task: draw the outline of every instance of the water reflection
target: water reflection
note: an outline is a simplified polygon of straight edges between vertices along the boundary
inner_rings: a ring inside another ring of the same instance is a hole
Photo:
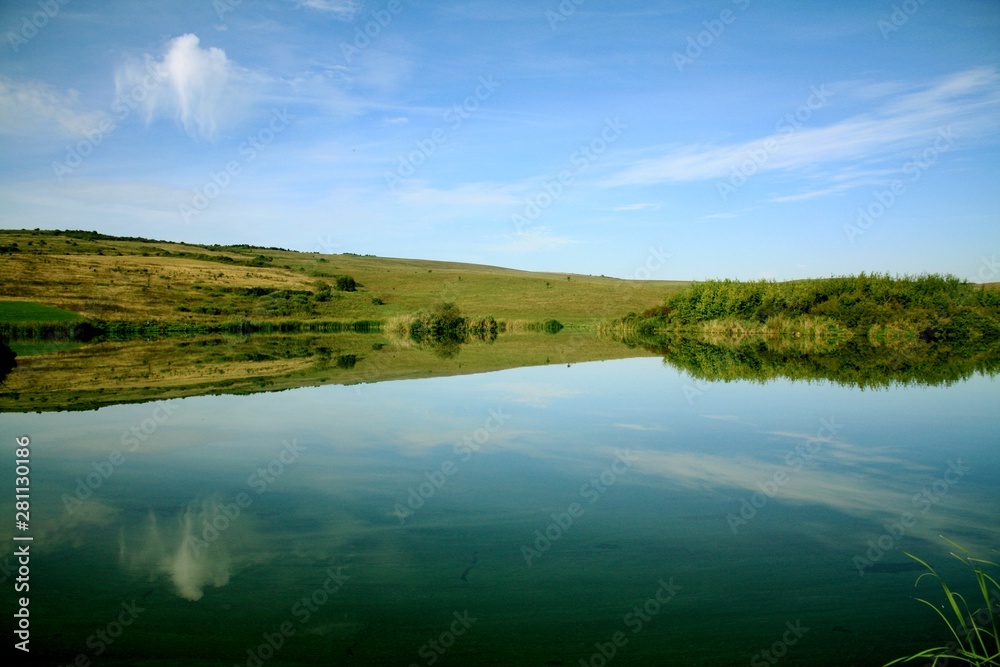
[[[686,334],[628,335],[620,340],[632,348],[640,348],[663,356],[665,362],[700,379],[710,381],[750,380],[764,382],[778,378],[801,380],[825,380],[860,388],[883,388],[895,385],[935,385],[955,383],[976,374],[995,375],[1000,372],[1000,340],[981,337],[975,339],[939,341],[919,337],[886,343],[874,341],[862,336],[847,338],[807,338],[743,336],[698,336]]]
[[[466,610],[477,620],[441,663],[577,664],[623,625],[622,618],[667,581],[681,588],[629,643],[621,663],[744,664],[788,622],[801,618],[812,630],[795,649],[800,664],[879,664],[903,652],[884,645],[884,635],[921,647],[928,624],[911,602],[913,579],[901,550],[948,558],[935,539],[941,532],[975,549],[995,544],[1000,472],[995,379],[977,376],[945,387],[912,386],[870,393],[830,383],[707,383],[692,402],[683,390],[692,380],[653,357],[373,384],[357,388],[333,385],[243,396],[205,396],[170,401],[166,419],[71,513],[61,498],[123,445],[122,434],[149,419],[156,405],[119,405],[92,413],[4,414],[0,438],[29,433],[37,445],[35,496],[44,521],[36,537],[36,567],[51,578],[37,592],[39,632],[55,661],[74,657],[107,610],[138,597],[147,610],[124,643],[101,658],[111,665],[154,654],[183,663],[191,653],[216,664],[245,664],[248,650],[286,621],[296,629],[272,663],[426,664],[419,651]],[[293,611],[342,566],[347,580],[302,622]],[[539,550],[535,542],[575,502],[581,511]],[[87,609],[65,606],[60,599],[87,594],[99,602]],[[187,648],[161,642],[161,627],[184,636]],[[526,565],[524,546],[541,554]]]
[[[128,572],[145,575],[151,582],[161,575],[168,576],[180,597],[193,601],[202,599],[206,586],[221,587],[229,582],[233,565],[229,544],[241,538],[239,528],[230,533],[234,520],[239,517],[239,508],[234,504],[226,505],[213,498],[201,501],[192,501],[183,513],[168,520],[167,525],[161,528],[159,519],[151,510],[145,524],[135,529],[122,528],[120,547],[120,562]]]
[[[485,372],[517,367],[649,355],[582,331],[559,331],[559,323],[509,323],[504,332],[492,318],[468,322],[459,330],[438,330],[418,320],[391,323],[380,333],[356,333],[234,336],[222,335],[96,343],[51,353],[18,357],[17,366],[0,387],[0,410],[9,412],[30,411],[86,410],[113,404],[217,393],[241,394],[327,384],[364,384],[402,379]]]

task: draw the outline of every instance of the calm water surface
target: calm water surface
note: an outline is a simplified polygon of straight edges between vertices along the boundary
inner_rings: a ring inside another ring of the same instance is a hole
[[[979,376],[948,387],[906,387],[867,392],[823,382],[704,383],[647,358],[356,386],[329,386],[247,396],[210,396],[73,413],[3,415],[0,425],[4,443],[26,434],[32,440],[31,656],[52,665],[83,659],[105,665],[769,665],[850,665],[877,665],[942,640],[940,621],[913,596],[940,597],[929,582],[918,587],[904,550],[929,559],[962,588],[966,575],[938,536],[944,535],[987,557],[996,546],[1000,500],[1000,389],[996,380]]]

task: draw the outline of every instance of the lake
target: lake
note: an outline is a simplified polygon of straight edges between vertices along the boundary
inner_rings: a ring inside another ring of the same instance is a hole
[[[15,437],[31,437],[30,654],[48,664],[187,665],[877,665],[946,641],[944,623],[915,596],[941,602],[941,589],[928,580],[913,588],[920,569],[903,551],[926,559],[959,590],[970,591],[972,579],[940,535],[995,561],[1000,497],[1000,387],[994,374],[977,374],[946,385],[898,384],[873,390],[823,381],[709,382],[649,356],[347,386],[332,384],[245,395],[206,395],[69,412],[4,414],[0,423],[13,477]],[[7,540],[3,576],[8,587],[16,577],[15,542]]]

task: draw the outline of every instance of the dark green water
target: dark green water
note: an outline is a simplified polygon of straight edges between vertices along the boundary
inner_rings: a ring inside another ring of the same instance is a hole
[[[2,415],[0,435],[8,446],[7,489],[13,489],[15,436],[31,437],[30,658],[38,664],[174,665],[877,665],[943,640],[941,620],[912,597],[940,598],[939,590],[916,579],[903,550],[928,559],[962,590],[971,580],[938,536],[942,534],[989,558],[1000,544],[1000,385],[979,375],[947,387],[905,387],[870,392],[826,383],[711,383],[695,380],[649,358],[350,387],[331,386],[238,397],[204,397],[78,413]],[[15,612],[12,529],[4,553],[5,613]],[[13,521],[12,492],[2,506]]]

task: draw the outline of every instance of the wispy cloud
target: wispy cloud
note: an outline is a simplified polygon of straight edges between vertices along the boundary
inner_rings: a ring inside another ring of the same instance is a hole
[[[83,137],[87,132],[95,131],[106,116],[104,112],[83,110],[76,90],[61,91],[47,84],[36,82],[19,82],[7,77],[0,76],[0,134],[10,136],[32,137],[56,134],[62,137]]]
[[[536,408],[547,408],[554,400],[569,398],[582,394],[582,391],[567,389],[557,386],[523,383],[495,383],[489,388],[505,393],[511,402]]]
[[[866,86],[867,97],[882,92],[893,96],[878,98],[879,107],[823,127],[781,131],[750,141],[725,145],[692,145],[677,147],[658,157],[641,160],[609,179],[607,185],[618,186],[700,181],[727,177],[734,169],[753,155],[766,155],[757,168],[760,172],[810,170],[814,177],[831,178],[843,170],[905,156],[906,152],[930,142],[946,127],[962,138],[984,135],[997,126],[997,113],[1000,108],[1000,78],[994,68],[986,67],[958,73],[917,90],[900,93],[897,86]],[[840,191],[851,185],[840,183],[834,186],[781,200],[788,201]]]
[[[638,211],[648,209],[658,209],[660,204],[646,203],[635,203],[633,204],[623,205],[615,207],[613,210],[617,212]]]
[[[615,423],[614,426],[621,429],[644,432],[649,431],[659,431],[663,430],[661,426],[657,425],[646,425],[626,423]]]
[[[779,470],[785,473],[787,481],[776,494],[780,502],[804,503],[822,505],[845,514],[866,519],[882,519],[898,515],[898,508],[912,507],[913,490],[921,488],[934,478],[933,469],[915,468],[908,462],[835,440],[819,439],[825,445],[822,453],[799,469],[781,463],[748,456],[736,458],[692,452],[667,452],[651,450],[632,450],[636,471],[661,477],[682,488],[717,490],[728,495],[734,490],[742,494],[759,493],[763,482],[773,479]],[[968,505],[954,504],[921,517],[914,533],[926,537],[962,530],[971,535],[980,534],[995,522],[989,513]],[[814,437],[808,434],[774,434],[806,442]],[[879,470],[891,469],[889,477],[874,477],[872,465],[877,463]]]
[[[466,183],[452,188],[442,189],[420,186],[412,187],[400,190],[399,195],[400,199],[411,204],[468,207],[476,208],[482,207],[511,206],[517,204],[519,200],[515,197],[510,186],[488,183]]]
[[[354,0],[295,0],[297,6],[300,7],[313,10],[327,14],[338,20],[344,21],[348,21],[352,20],[359,10],[358,3]]]
[[[546,251],[577,243],[578,241],[570,237],[554,235],[549,228],[542,226],[537,226],[509,235],[505,236],[506,242],[492,247],[493,251],[522,253]]]

